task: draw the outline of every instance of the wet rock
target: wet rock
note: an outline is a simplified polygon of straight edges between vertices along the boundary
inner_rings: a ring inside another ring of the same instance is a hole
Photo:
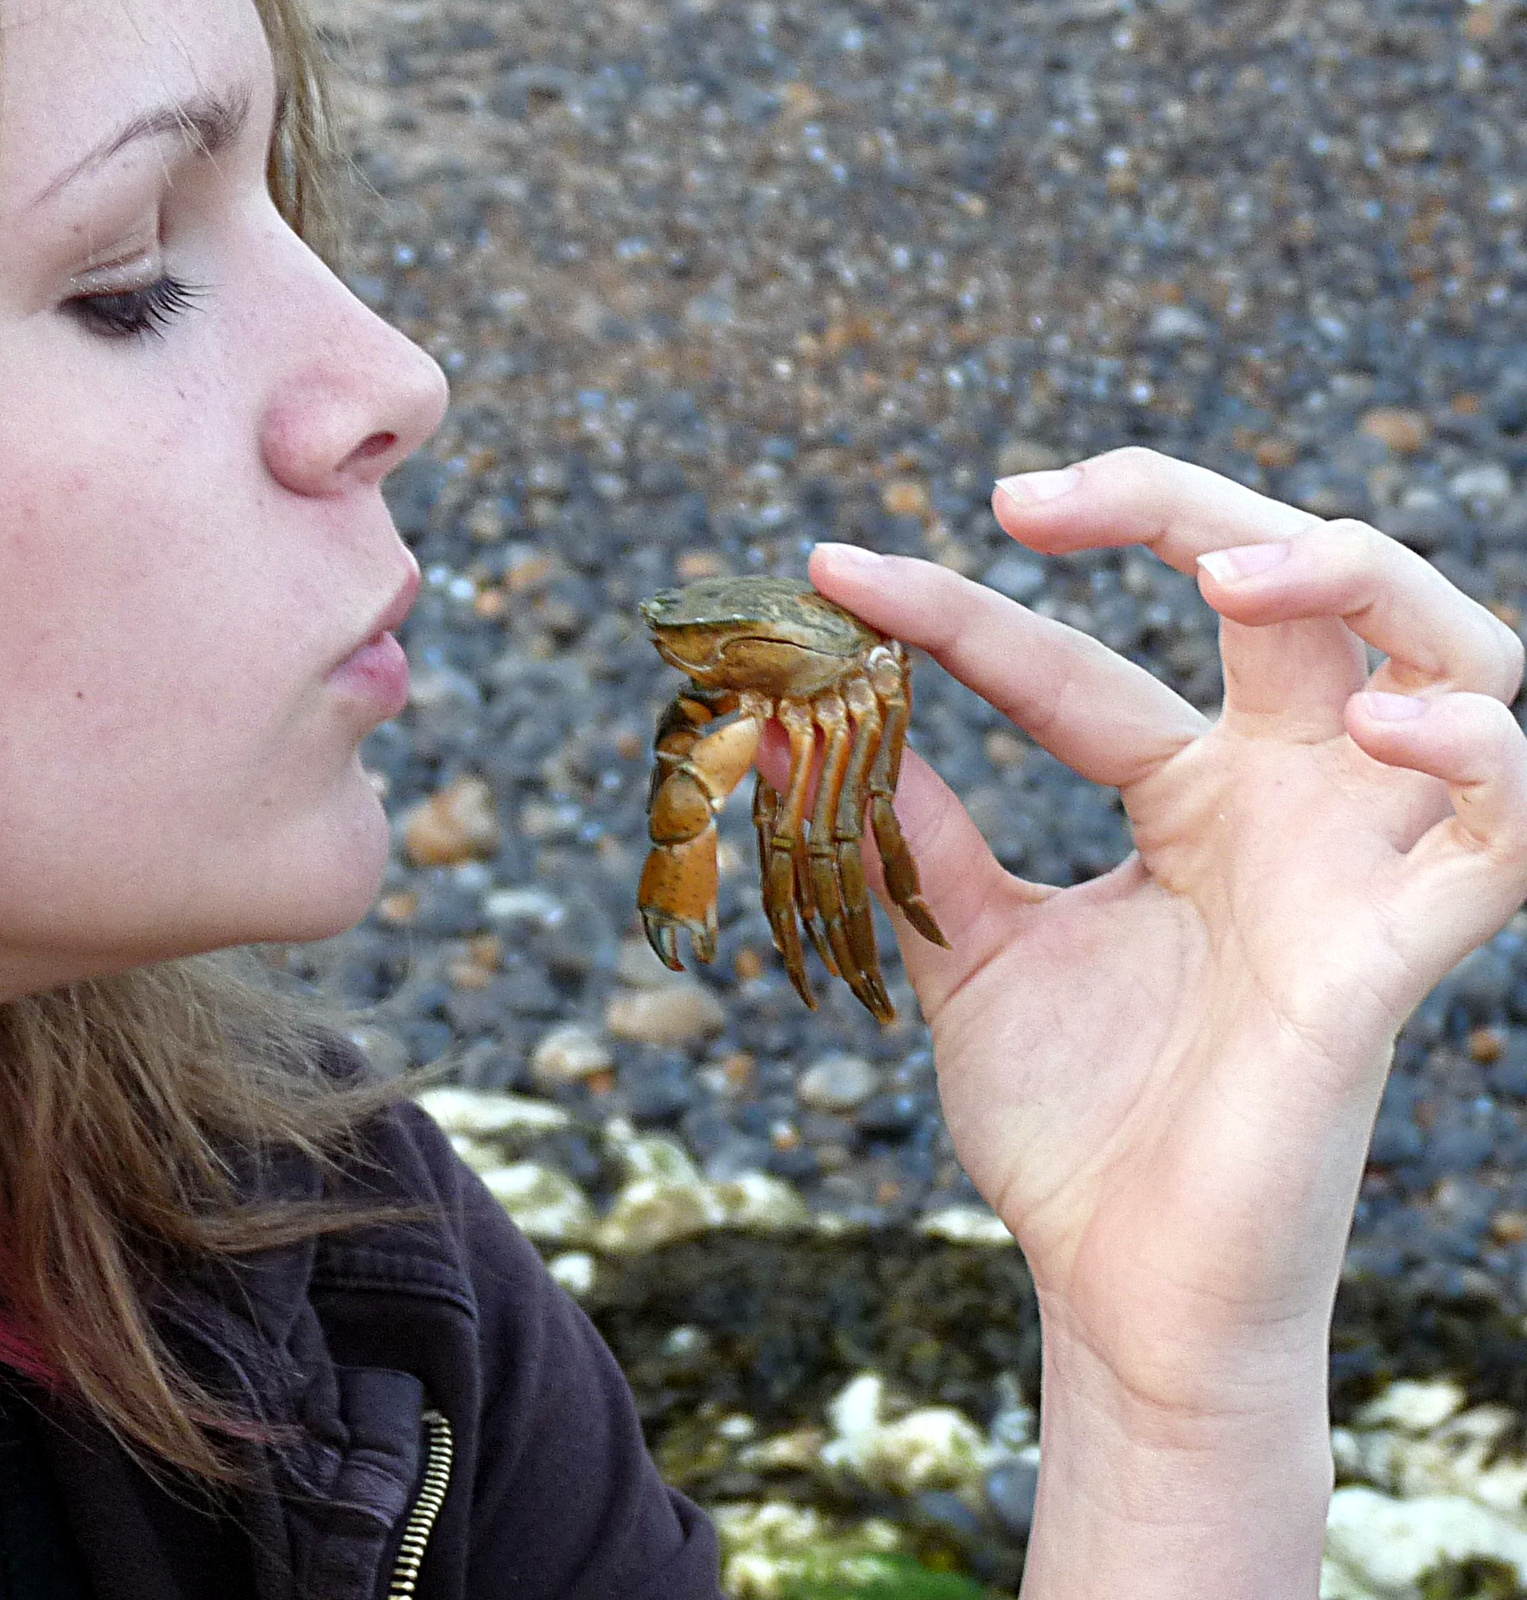
[[[708,1153],[704,1163],[706,1177],[714,1181],[728,1181],[744,1175],[766,1170],[775,1152],[771,1143],[767,1139],[734,1132]]]
[[[1504,1050],[1490,1067],[1489,1078],[1490,1087],[1496,1094],[1518,1099],[1527,1099],[1527,1029],[1512,1027],[1508,1032]]]
[[[1485,945],[1466,956],[1452,971],[1439,987],[1439,992],[1450,997],[1463,1008],[1471,1021],[1478,1023],[1490,1020],[1503,1006],[1513,980],[1513,969],[1509,958],[1492,945]]]
[[[1382,1166],[1393,1165],[1417,1159],[1423,1151],[1424,1139],[1407,1108],[1386,1106],[1381,1110],[1376,1122],[1370,1153],[1371,1162]]]

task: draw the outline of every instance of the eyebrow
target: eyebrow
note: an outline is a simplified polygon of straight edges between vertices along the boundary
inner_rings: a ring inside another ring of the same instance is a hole
[[[30,203],[27,210],[41,205],[86,172],[98,168],[132,143],[169,134],[178,135],[186,149],[200,156],[214,156],[235,142],[246,125],[253,95],[246,85],[225,94],[210,92],[138,114],[54,179]]]

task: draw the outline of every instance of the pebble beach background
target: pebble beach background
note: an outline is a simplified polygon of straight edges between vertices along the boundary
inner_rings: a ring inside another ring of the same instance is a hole
[[[784,0],[321,0],[354,168],[349,283],[442,361],[455,397],[443,432],[391,480],[388,500],[426,575],[404,638],[416,673],[412,704],[367,750],[395,823],[395,853],[376,912],[344,937],[285,953],[286,972],[358,1011],[357,1034],[384,1071],[440,1073],[429,1103],[588,1308],[626,1363],[665,1469],[719,1515],[737,1596],[968,1596],[1014,1592],[1033,1494],[1036,1327],[1021,1260],[962,1175],[939,1116],[928,1042],[884,923],[880,943],[900,1021],[883,1030],[834,982],[808,1014],[783,977],[761,909],[746,796],[724,814],[720,959],[676,980],[644,948],[634,915],[653,720],[678,680],[653,653],[634,603],[662,585],[725,572],[800,575],[818,538],[937,559],[1124,651],[1207,710],[1220,698],[1214,623],[1191,581],[1136,551],[1042,561],[1005,539],[986,508],[992,479],[1137,442],[1195,460],[1325,516],[1359,515],[1413,546],[1515,627],[1527,601],[1527,10],[1512,0],[894,0],[879,5]],[[1340,1479],[1324,1593],[1336,1600],[1514,1595],[1527,1577],[1527,1468],[1516,1457],[1527,1390],[1527,918],[1520,918],[1436,990],[1403,1034],[1357,1215],[1332,1358]],[[1005,865],[1067,884],[1104,872],[1130,847],[1116,799],[1076,778],[926,660],[918,663],[912,741],[963,797]]]

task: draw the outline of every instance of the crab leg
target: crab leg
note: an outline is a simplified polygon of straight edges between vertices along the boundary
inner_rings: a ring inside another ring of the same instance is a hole
[[[844,787],[859,740],[852,735],[843,699],[835,693],[825,693],[815,703],[816,721],[827,737],[809,843],[816,903],[840,970],[857,998],[883,1023],[894,1019],[895,1014],[881,978],[870,932],[870,963],[861,963],[849,932],[845,890],[840,874],[840,850],[836,824],[845,807]],[[851,813],[857,809],[851,794],[845,808]],[[862,893],[862,869],[858,876]],[[857,763],[862,770],[865,757]]]
[[[738,700],[742,716],[710,732],[699,732],[714,717],[712,696],[679,695],[659,724],[659,777],[654,782],[648,830],[654,846],[646,861],[638,889],[638,902],[649,943],[668,967],[681,971],[676,935],[681,928],[689,932],[696,959],[707,963],[716,955],[718,873],[715,816],[751,766],[763,728],[773,707],[763,697],[745,693]]]
[[[649,815],[665,778],[686,759],[708,723],[737,708],[739,696],[733,692],[690,687],[677,694],[664,710],[657,725],[654,742],[655,762],[649,783],[648,808]]]
[[[923,937],[946,949],[950,947],[921,893],[919,874],[892,807],[910,715],[910,666],[904,649],[895,641],[872,652],[866,664],[868,678],[885,712],[884,733],[869,776],[870,816],[889,896]]]
[[[838,969],[820,925],[813,894],[804,826],[799,826],[793,851],[794,865],[794,894],[796,908],[817,952],[832,975],[838,975]],[[776,820],[784,799],[760,773],[755,786],[753,819],[758,838],[761,882],[767,882]]]
[[[852,679],[845,688],[845,698],[854,730],[854,741],[834,819],[833,836],[835,862],[844,897],[844,918],[848,939],[858,966],[884,991],[863,863],[863,845],[865,802],[871,766],[883,743],[883,721],[878,700],[868,682]]]
[[[774,813],[763,871],[763,901],[776,942],[795,990],[810,1009],[818,1005],[805,971],[804,956],[797,919],[794,888],[797,876],[796,862],[804,835],[805,808],[815,737],[811,712],[797,703],[786,701],[779,706],[778,717],[789,735],[791,746],[791,775],[789,788]]]

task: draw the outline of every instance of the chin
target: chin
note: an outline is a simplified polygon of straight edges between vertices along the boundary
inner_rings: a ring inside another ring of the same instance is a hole
[[[384,810],[368,781],[360,800],[302,840],[301,845],[272,865],[269,883],[282,886],[266,900],[279,899],[271,908],[270,929],[240,942],[308,943],[333,937],[358,924],[376,901],[389,856],[390,830]]]

